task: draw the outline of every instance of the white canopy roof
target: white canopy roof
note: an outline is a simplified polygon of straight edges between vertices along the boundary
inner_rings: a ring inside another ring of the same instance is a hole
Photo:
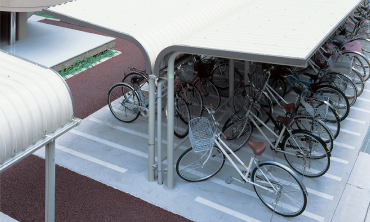
[[[72,121],[74,117],[74,112],[72,96],[68,86],[59,74],[48,68],[35,64],[0,50],[0,151],[0,165],[17,154],[31,147],[45,139],[45,136],[52,134]]]
[[[155,0],[141,0],[137,1],[127,0],[77,0],[43,10],[45,13],[53,15],[63,20],[95,29],[134,42],[141,50],[146,61],[146,68],[148,73],[158,70],[159,64],[167,53],[175,51],[190,53],[204,54],[239,59],[296,66],[305,66],[307,60],[312,54],[353,11],[362,0],[227,0]]]

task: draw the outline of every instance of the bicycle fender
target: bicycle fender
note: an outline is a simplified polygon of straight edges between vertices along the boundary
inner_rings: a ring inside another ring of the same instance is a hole
[[[269,160],[265,160],[267,161],[258,161],[257,165],[259,166],[267,163],[278,165],[280,167],[286,170],[291,173],[294,177],[299,182],[303,189],[306,195],[308,196],[308,193],[306,188],[303,182],[297,174],[292,170],[288,167],[281,163],[275,161]]]

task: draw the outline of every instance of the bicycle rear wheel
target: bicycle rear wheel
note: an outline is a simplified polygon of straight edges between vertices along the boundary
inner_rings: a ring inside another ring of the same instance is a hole
[[[108,93],[108,102],[109,108],[113,115],[119,120],[127,123],[132,122],[138,118],[140,114],[138,107],[142,104],[140,98],[135,90],[130,86],[124,83],[118,83],[111,88]]]
[[[225,161],[225,157],[221,150],[217,147],[215,145],[212,149],[204,151],[199,152],[195,152],[191,147],[182,153],[178,160],[176,164],[176,171],[179,176],[186,181],[195,182],[203,181],[210,178],[219,172],[223,166]]]
[[[256,185],[253,184],[254,189],[260,199],[269,209],[282,216],[293,217],[300,215],[305,209],[307,205],[307,195],[305,189],[305,187],[294,173],[289,169],[283,165],[272,162],[262,162],[252,171],[252,180]]]
[[[308,177],[318,177],[324,175],[330,167],[330,160],[329,151],[325,143],[317,136],[307,131],[301,130],[294,130],[284,138],[281,147],[284,152],[284,156],[289,165],[296,171],[301,174]]]

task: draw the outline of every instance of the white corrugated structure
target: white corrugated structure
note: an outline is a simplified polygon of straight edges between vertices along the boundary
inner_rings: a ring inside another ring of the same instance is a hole
[[[254,61],[300,66],[304,66],[307,60],[315,50],[357,6],[362,0],[221,0],[141,0],[137,1],[125,0],[77,0],[43,10],[44,12],[65,20],[111,34],[134,42],[141,50],[146,61],[146,67],[148,74],[154,71],[167,53],[173,51],[180,51]]]
[[[74,117],[73,102],[69,89],[64,80],[56,73],[52,70],[32,63],[0,51],[0,151],[0,165],[13,157],[18,153],[30,148],[44,140],[47,135],[51,135],[61,128],[72,121]]]
[[[42,10],[47,14],[52,15],[64,21],[94,29],[133,42],[141,51],[144,56],[147,74],[153,74],[149,80],[150,88],[149,108],[148,173],[148,180],[153,182],[155,167],[154,154],[155,106],[154,75],[159,76],[159,71],[164,63],[168,62],[167,73],[168,89],[167,103],[168,107],[167,142],[167,166],[174,166],[173,149],[173,105],[174,97],[173,93],[174,63],[176,56],[184,53],[209,55],[219,57],[230,58],[230,67],[233,67],[233,59],[296,66],[306,66],[308,60],[313,54],[354,11],[363,0],[155,0],[74,0],[61,5]],[[167,188],[174,188],[174,167],[167,167]],[[232,85],[232,69],[230,69],[230,90]]]

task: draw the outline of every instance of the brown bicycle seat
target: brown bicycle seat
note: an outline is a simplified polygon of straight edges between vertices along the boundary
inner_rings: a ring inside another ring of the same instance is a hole
[[[295,104],[293,103],[287,104],[282,101],[279,102],[282,107],[284,107],[285,110],[289,112],[294,112],[295,110]]]
[[[287,129],[291,129],[294,123],[294,119],[289,117],[277,116],[279,117],[277,117],[279,121],[283,124],[284,124]]]
[[[265,151],[266,147],[265,143],[261,142],[257,142],[247,141],[248,146],[252,149],[254,154],[256,155],[260,155]]]

